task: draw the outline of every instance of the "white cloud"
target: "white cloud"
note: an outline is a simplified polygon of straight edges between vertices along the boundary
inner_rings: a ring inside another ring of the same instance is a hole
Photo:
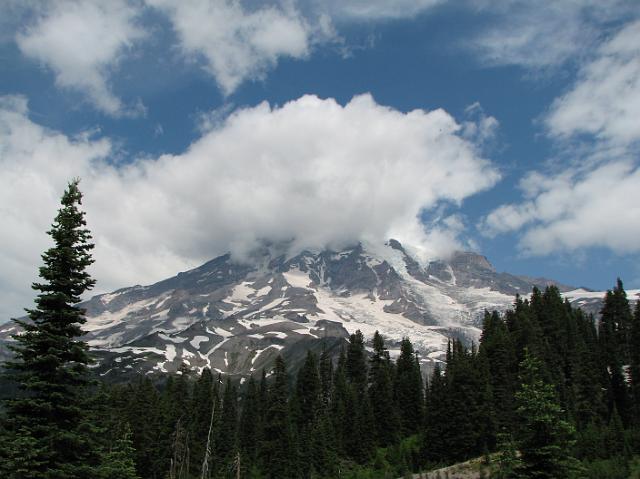
[[[24,98],[5,98],[0,105],[0,184],[1,204],[0,263],[6,283],[1,290],[0,304],[5,312],[16,313],[18,305],[29,304],[28,282],[35,277],[38,257],[48,241],[44,234],[52,218],[67,179],[81,175],[88,221],[97,245],[95,272],[101,290],[161,279],[226,251],[242,254],[262,240],[292,240],[295,248],[347,245],[359,240],[382,241],[391,237],[420,244],[425,255],[443,254],[455,246],[460,224],[453,216],[433,225],[425,232],[417,216],[445,202],[456,204],[477,192],[491,187],[500,177],[492,165],[478,156],[476,147],[460,136],[460,126],[444,110],[401,112],[377,104],[369,95],[362,95],[343,106],[330,99],[305,96],[274,109],[266,103],[236,111],[196,141],[181,155],[136,160],[117,168],[108,161],[113,147],[107,139],[92,139],[86,135],[73,139],[35,124],[28,117]]]
[[[520,247],[526,254],[541,255],[563,251],[577,252],[592,247],[603,247],[618,253],[640,253],[640,171],[639,167],[640,111],[640,20],[627,24],[595,48],[589,59],[578,70],[576,79],[566,93],[555,100],[544,120],[547,132],[562,155],[563,166],[557,161],[547,165],[552,172],[531,172],[520,183],[524,201],[498,207],[481,221],[480,228],[488,236],[517,231],[520,235]]]
[[[631,162],[620,160],[601,165],[583,174],[568,171],[556,176],[545,176],[534,172],[521,181],[531,199],[519,204],[502,205],[483,219],[482,228],[489,236],[525,228],[520,241],[523,251],[537,256],[562,251],[574,251],[591,247],[602,247],[610,249],[617,253],[640,253],[640,169]]]
[[[390,19],[411,18],[421,13],[429,10],[446,2],[446,0],[397,0],[393,1],[385,0],[332,0],[320,2],[322,8],[326,9],[332,17],[338,20],[351,21],[377,21]]]
[[[235,0],[112,0],[105,2],[97,0],[53,0],[49,2],[34,0],[8,0],[7,15],[0,17],[0,42],[7,31],[13,32],[28,19],[28,27],[19,31],[15,38],[22,54],[40,62],[53,71],[58,86],[82,91],[98,109],[113,116],[144,114],[144,107],[138,104],[127,105],[112,91],[110,82],[119,63],[137,42],[151,35],[159,39],[162,27],[144,25],[142,19],[150,7],[167,18],[175,34],[174,50],[179,52],[179,60],[190,65],[200,65],[216,82],[224,95],[230,95],[245,81],[260,80],[284,58],[307,59],[317,45],[333,42],[343,44],[334,24],[373,21],[413,17],[438,5],[445,0],[401,0],[396,2],[355,0],[323,2],[300,0],[275,0],[267,2],[243,2]],[[343,49],[349,50],[349,45],[342,45]]]
[[[556,67],[568,61],[578,60],[589,53],[594,46],[598,44],[609,22],[622,21],[638,16],[640,9],[637,2],[626,0],[582,0],[551,2],[540,2],[521,0],[511,0],[500,2],[485,0],[476,0],[468,2],[479,13],[489,16],[489,25],[480,32],[471,42],[464,40],[464,46],[476,50],[482,62],[491,65],[517,65],[534,70]]]
[[[188,55],[204,58],[205,68],[215,79],[225,94],[231,94],[244,80],[261,78],[281,57],[304,58],[309,54],[312,29],[302,16],[289,2],[261,7],[252,11],[244,8],[240,2],[225,0],[197,0],[186,2],[177,2],[169,0],[147,0],[148,4],[159,9],[169,17],[178,38],[182,50]]]
[[[499,128],[499,123],[496,118],[486,114],[484,110],[479,102],[475,102],[465,108],[465,121],[462,122],[462,135],[478,146],[486,145],[495,139],[497,133]]]
[[[140,114],[143,110],[139,104],[128,108],[110,89],[109,78],[111,73],[124,53],[137,41],[144,37],[144,32],[136,23],[137,8],[125,0],[96,1],[58,0],[50,3],[40,3],[38,8],[34,8],[35,22],[17,34],[16,41],[23,54],[42,63],[53,71],[56,83],[59,87],[76,89],[85,93],[96,108],[107,114],[115,116]]]
[[[577,80],[567,93],[554,101],[546,121],[547,126],[552,135],[565,138],[583,134],[591,135],[598,140],[615,145],[627,145],[640,140],[640,56],[640,20],[627,25],[597,49],[594,58],[580,69]]]

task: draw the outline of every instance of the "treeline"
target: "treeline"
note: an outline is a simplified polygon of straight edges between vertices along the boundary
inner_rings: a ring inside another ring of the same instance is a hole
[[[513,309],[501,316],[495,312],[485,314],[479,347],[468,350],[455,341],[448,350],[446,371],[436,368],[429,382],[423,448],[425,461],[443,463],[462,460],[491,451],[502,451],[504,462],[497,477],[547,477],[628,478],[632,456],[640,452],[640,309],[637,303],[633,314],[621,281],[605,295],[600,322],[570,305],[554,286],[542,291],[534,289],[528,301],[517,297]],[[516,448],[521,454],[519,460],[515,454]],[[504,459],[511,454],[511,464]]]
[[[140,478],[164,478],[169,471],[175,471],[175,477],[200,477],[208,441],[211,451],[207,467],[212,477],[235,477],[239,466],[243,477],[294,478],[319,477],[328,478],[343,477],[358,466],[375,462],[393,477],[421,465],[419,436],[424,423],[424,390],[417,357],[409,340],[403,340],[398,361],[392,361],[380,335],[374,336],[374,355],[367,354],[362,333],[352,334],[335,365],[325,351],[318,357],[310,351],[295,378],[289,378],[283,357],[277,357],[273,371],[258,378],[251,377],[242,384],[205,369],[192,381],[185,368],[180,375],[171,376],[160,389],[148,378],[142,378],[137,383],[103,388],[106,413],[99,421],[103,430],[122,431],[122,423],[132,430],[131,441]]]
[[[240,467],[241,477],[270,478],[399,477],[406,473],[465,460],[474,457],[494,453],[494,477],[567,477],[628,478],[632,455],[640,453],[638,330],[640,315],[638,308],[633,316],[621,282],[606,296],[598,329],[593,318],[568,305],[555,287],[534,291],[529,300],[517,299],[513,310],[503,315],[486,313],[479,348],[466,349],[459,341],[450,342],[445,365],[437,365],[424,385],[418,358],[409,339],[402,340],[399,357],[392,361],[381,334],[374,335],[372,353],[366,350],[362,333],[352,334],[335,365],[326,352],[317,357],[310,352],[295,378],[288,377],[284,361],[280,356],[269,376],[251,377],[242,384],[205,370],[192,382],[187,373],[171,376],[160,390],[147,377],[134,384],[112,387],[107,393],[111,426],[103,421],[103,428],[116,431],[129,428],[139,477],[158,479],[173,471],[173,477],[200,477],[207,441],[212,448],[207,466],[212,477],[234,477]]]

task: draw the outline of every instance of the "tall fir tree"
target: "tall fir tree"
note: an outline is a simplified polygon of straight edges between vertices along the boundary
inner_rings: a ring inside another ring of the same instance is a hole
[[[288,397],[289,393],[288,378],[284,359],[279,355],[275,361],[271,386],[268,392],[268,403],[265,416],[263,443],[261,449],[262,456],[261,461],[265,477],[269,479],[291,479],[297,476],[294,468],[295,462]]]
[[[445,409],[449,430],[444,439],[449,458],[457,460],[463,460],[482,453],[485,446],[489,441],[486,436],[485,423],[486,425],[485,415],[486,385],[475,350],[468,351],[459,340],[455,340],[452,344],[446,371],[447,385],[447,397]]]
[[[321,385],[318,366],[318,361],[313,351],[308,351],[306,358],[297,376],[296,385],[292,405],[293,419],[295,423],[299,457],[299,473],[302,478],[310,478],[313,471],[313,455],[323,452],[312,449],[312,432],[317,423],[317,419],[321,409],[322,401]]]
[[[345,404],[345,413],[344,438],[346,451],[351,458],[360,463],[364,463],[371,457],[374,447],[373,416],[371,404],[367,393],[368,381],[367,355],[362,332],[358,329],[350,338],[347,349],[345,366],[346,378],[348,383]]]
[[[85,322],[84,310],[76,306],[85,292],[93,287],[95,282],[86,270],[93,262],[91,236],[86,226],[85,213],[78,208],[82,202],[82,194],[78,187],[79,180],[72,180],[61,198],[61,207],[49,232],[54,245],[41,256],[44,264],[40,269],[41,282],[34,283],[32,288],[38,292],[35,309],[27,309],[28,320],[13,320],[24,332],[14,336],[15,345],[11,347],[16,358],[5,364],[9,379],[17,383],[22,391],[20,396],[7,402],[7,427],[17,448],[6,452],[0,460],[6,478],[32,478],[68,479],[91,477],[92,466],[95,462],[95,451],[89,436],[82,428],[86,421],[84,403],[88,381],[87,365],[90,361],[87,344],[81,340],[81,327]]]
[[[362,395],[366,389],[367,383],[367,356],[364,343],[364,339],[362,331],[358,330],[350,336],[346,354],[346,375],[349,382],[356,387],[358,393]]]
[[[150,379],[146,377],[141,379],[134,386],[130,387],[129,396],[129,402],[126,412],[126,418],[132,429],[132,441],[136,452],[135,461],[138,472],[142,477],[149,478],[161,477],[169,468],[170,431],[168,434],[164,421],[164,417],[160,395]]]
[[[349,428],[347,411],[346,407],[348,394],[348,388],[346,374],[346,354],[343,346],[340,353],[334,374],[331,401],[331,415],[334,425],[336,448],[341,456],[346,455],[346,445],[347,439],[350,433]]]
[[[635,312],[630,334],[630,368],[631,390],[633,418],[633,423],[636,428],[640,428],[640,299],[635,304]]]
[[[251,376],[248,381],[246,392],[244,398],[240,419],[239,430],[239,448],[244,459],[245,464],[248,469],[258,465],[258,449],[262,436],[261,406],[260,402],[259,387],[253,376]]]
[[[189,421],[190,461],[193,471],[197,474],[201,472],[202,466],[206,451],[206,447],[214,404],[213,376],[209,368],[204,368],[194,385],[190,408],[191,414],[191,420]]]
[[[592,315],[586,315],[580,310],[576,310],[574,314],[577,330],[574,346],[575,363],[573,367],[573,391],[574,403],[571,409],[572,415],[578,429],[582,429],[590,425],[605,422],[608,415],[608,407],[603,392],[609,388],[609,377],[598,346],[598,337],[594,319]]]
[[[491,392],[492,410],[499,410],[499,414],[492,415],[497,429],[500,433],[506,434],[513,429],[515,409],[514,402],[514,395],[517,385],[517,365],[515,348],[506,324],[495,310],[492,314],[486,311],[483,322],[483,328],[480,340],[479,356],[487,370]]]
[[[518,442],[518,448],[521,454],[521,466],[519,472],[521,478],[552,479],[562,479],[571,477],[575,470],[576,462],[570,455],[573,443],[574,430],[570,423],[566,420],[565,415],[557,400],[557,394],[553,385],[544,381],[541,369],[543,362],[525,353],[525,358],[521,365],[521,384],[520,389],[516,394],[517,416],[519,421]]]
[[[448,396],[447,377],[443,374],[440,363],[436,363],[427,387],[425,414],[425,431],[423,435],[423,454],[426,462],[430,464],[441,464],[447,461],[449,452],[445,440],[449,432],[447,413]]]
[[[416,359],[414,348],[409,338],[403,338],[400,347],[400,353],[396,362],[394,391],[395,401],[400,417],[400,424],[402,435],[407,436],[418,432],[423,422],[423,386],[419,364]]]
[[[120,435],[106,453],[95,477],[98,479],[140,479],[136,471],[134,459],[135,452],[131,438],[131,430],[128,424],[125,424],[121,431]]]
[[[217,439],[215,445],[215,452],[217,463],[217,469],[221,475],[232,468],[231,466],[236,457],[238,413],[237,408],[237,394],[236,387],[229,378],[226,379],[222,399],[222,412],[219,425],[217,432]]]
[[[399,423],[398,410],[394,401],[393,388],[393,367],[388,350],[386,349],[383,337],[376,331],[373,338],[373,354],[370,360],[369,377],[369,394],[374,421],[374,427],[376,438],[376,445],[384,447],[396,443],[399,438]]]
[[[632,321],[631,309],[622,282],[619,278],[614,289],[607,291],[601,313],[599,336],[603,357],[610,375],[610,411],[616,408],[624,424],[628,424],[631,415],[629,393],[625,377],[624,367],[629,364],[631,354],[630,341]]]
[[[333,382],[333,364],[329,352],[326,348],[326,344],[323,344],[323,346],[319,361],[319,371],[321,386],[321,395],[323,407],[328,408],[331,401]]]

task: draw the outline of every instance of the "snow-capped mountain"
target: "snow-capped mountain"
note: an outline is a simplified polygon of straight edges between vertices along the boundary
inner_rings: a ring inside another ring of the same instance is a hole
[[[385,336],[392,353],[404,336],[411,338],[425,364],[442,359],[448,338],[456,337],[471,341],[478,339],[481,317],[485,310],[504,310],[512,304],[516,294],[528,295],[534,285],[543,287],[554,282],[496,272],[486,258],[475,253],[458,252],[448,261],[422,262],[395,240],[379,247],[361,245],[341,251],[303,252],[291,257],[274,253],[272,248],[265,247],[242,262],[234,261],[230,255],[221,256],[201,266],[150,286],[136,286],[97,296],[81,305],[87,310],[86,339],[98,359],[96,366],[100,375],[125,377],[132,373],[174,372],[183,364],[196,371],[206,367],[225,373],[245,375],[269,366],[279,352],[293,364],[302,359],[307,349],[320,350],[324,347],[335,353],[348,335],[360,329],[368,340],[377,329]],[[567,298],[579,305],[601,298],[603,294],[557,285]],[[13,323],[0,327],[0,355],[7,355],[6,346],[15,330]]]

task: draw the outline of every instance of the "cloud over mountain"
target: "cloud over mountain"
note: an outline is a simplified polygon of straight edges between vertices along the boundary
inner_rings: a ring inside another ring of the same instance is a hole
[[[81,175],[88,220],[97,244],[95,273],[102,289],[156,280],[228,250],[240,255],[254,247],[260,240],[292,241],[294,249],[340,246],[360,240],[383,241],[391,236],[421,246],[424,256],[439,256],[454,248],[462,225],[456,217],[447,217],[425,229],[419,219],[420,213],[444,203],[458,204],[468,197],[493,185],[500,177],[496,169],[480,155],[477,147],[462,136],[462,129],[445,110],[402,112],[377,104],[370,95],[360,95],[343,106],[331,99],[305,96],[275,108],[266,103],[235,111],[225,121],[205,133],[182,154],[129,160],[114,164],[115,148],[109,139],[86,136],[71,138],[30,121],[24,97],[4,97],[0,110],[0,142],[5,146],[1,160],[3,203],[0,218],[11,235],[3,235],[0,244],[2,270],[11,272],[6,282],[25,288],[19,296],[26,299],[26,285],[36,272],[28,270],[47,243],[44,233],[55,212],[59,196],[69,178]]]

